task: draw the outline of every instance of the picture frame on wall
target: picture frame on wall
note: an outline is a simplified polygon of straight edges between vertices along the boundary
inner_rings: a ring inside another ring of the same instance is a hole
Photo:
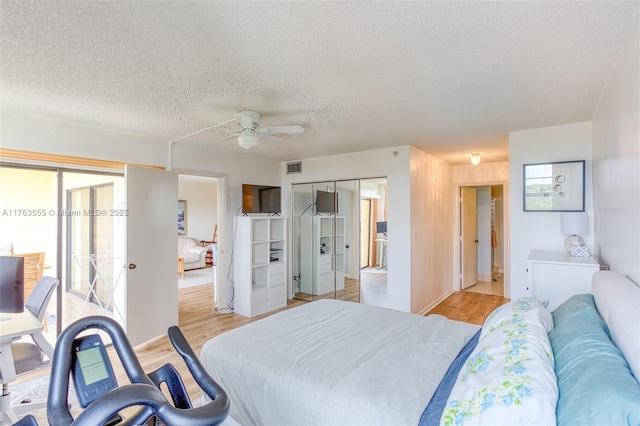
[[[178,235],[187,235],[187,211],[186,200],[178,200]]]
[[[523,166],[523,211],[528,212],[583,212],[585,208],[585,160],[567,161],[525,164]]]

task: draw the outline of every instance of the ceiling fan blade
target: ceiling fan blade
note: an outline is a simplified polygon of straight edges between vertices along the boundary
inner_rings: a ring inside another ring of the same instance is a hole
[[[258,135],[260,139],[269,142],[282,142],[285,140],[267,133],[262,133]]]
[[[300,133],[304,132],[304,127],[297,125],[291,125],[293,126],[288,126],[266,127],[258,128],[258,133],[279,134],[293,134]]]
[[[241,131],[237,128],[232,128],[224,127],[223,126],[222,131],[226,133],[231,134],[237,135],[241,133]]]
[[[220,139],[215,142],[216,143],[222,142],[233,138],[238,138],[236,137],[240,134],[239,133],[235,133],[231,135],[224,138]]]

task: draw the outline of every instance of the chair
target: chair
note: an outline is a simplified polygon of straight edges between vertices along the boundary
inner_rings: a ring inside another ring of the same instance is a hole
[[[35,344],[28,342],[15,342],[11,346],[14,362],[17,374],[35,369],[44,364],[44,353],[51,359],[53,352],[53,348],[48,342],[41,331],[31,334],[31,336]],[[43,321],[47,306],[59,282],[58,278],[46,276],[41,278],[34,288],[24,307],[35,316],[39,321]]]
[[[207,247],[208,251],[206,255],[206,264],[209,266],[214,266],[217,264],[216,260],[217,256],[215,256],[214,249],[217,242],[217,232],[218,226],[217,223],[214,227],[213,237],[210,241],[200,240],[200,242],[203,247]]]
[[[38,368],[45,364],[44,355],[48,355],[49,361],[53,356],[53,348],[43,335],[42,331],[31,334],[34,343],[20,341],[11,344],[11,349],[13,361],[15,366],[16,374],[24,373]],[[35,316],[39,321],[43,321],[47,306],[59,282],[58,278],[46,276],[41,278],[33,289],[24,307]],[[26,398],[21,397],[12,402],[12,408],[15,413],[19,413],[45,407],[47,402],[40,402],[34,403],[28,402],[22,403]],[[8,395],[8,384],[3,383],[3,395]]]
[[[36,252],[38,253],[16,254],[12,256],[24,257],[24,291],[25,303],[36,285],[42,277],[44,266],[44,252]]]

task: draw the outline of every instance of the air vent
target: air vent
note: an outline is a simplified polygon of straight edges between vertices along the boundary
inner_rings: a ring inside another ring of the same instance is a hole
[[[287,163],[287,174],[292,174],[301,173],[302,171],[302,163],[301,161],[299,162]]]

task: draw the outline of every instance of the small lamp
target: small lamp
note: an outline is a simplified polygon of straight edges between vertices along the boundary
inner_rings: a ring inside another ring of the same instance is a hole
[[[560,214],[561,224],[561,233],[569,236],[565,239],[565,249],[573,256],[573,249],[577,246],[584,246],[585,244],[584,240],[578,235],[588,233],[588,225],[587,214],[584,212],[565,212]]]
[[[237,139],[239,146],[240,146],[246,149],[249,149],[254,147],[257,146],[258,140],[259,139],[255,132],[250,132],[252,133],[244,133],[238,136]]]
[[[480,155],[479,153],[473,153],[470,158],[470,162],[475,166],[479,164],[481,160]]]

